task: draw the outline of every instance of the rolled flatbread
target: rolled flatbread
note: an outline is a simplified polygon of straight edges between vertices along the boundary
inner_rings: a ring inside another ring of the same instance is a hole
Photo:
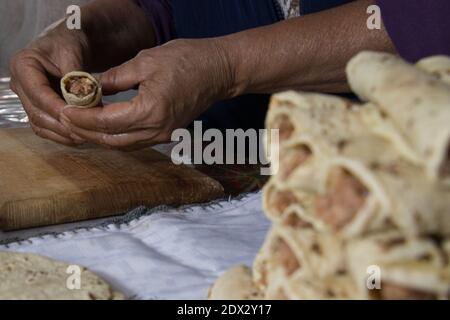
[[[318,167],[321,160],[321,150],[318,150],[318,144],[313,142],[313,138],[303,136],[285,144],[280,151],[279,168],[278,174],[274,176],[274,183],[284,188],[300,188],[313,191],[317,189],[317,179],[316,168]]]
[[[0,299],[13,300],[103,300],[124,299],[123,295],[113,291],[107,283],[85,268],[80,267],[80,288],[72,290],[68,288],[67,283],[71,274],[68,264],[52,260],[48,258],[32,254],[17,253],[9,252],[0,252]]]
[[[321,170],[323,161],[331,156],[336,155],[340,149],[355,137],[374,133],[393,144],[396,149],[406,160],[415,163],[420,163],[420,159],[411,149],[392,123],[383,117],[379,109],[372,104],[359,105],[345,99],[321,94],[287,92],[273,96],[267,119],[267,128],[280,130],[281,147],[280,168],[276,180],[284,187],[308,189],[312,191],[316,190],[317,180],[317,173]]]
[[[450,267],[450,238],[448,238],[444,241],[443,248],[447,258],[447,262]]]
[[[217,280],[210,290],[208,297],[209,300],[259,300],[263,298],[262,292],[260,292],[253,282],[252,273],[248,267],[244,266],[236,266],[227,271],[221,276]]]
[[[300,230],[292,227],[283,227],[275,226],[270,233],[255,262],[256,277],[255,281],[260,287],[265,288],[271,283],[280,283],[288,281],[295,273],[307,274],[320,279],[333,275],[343,274],[345,268],[342,253],[343,242],[338,239],[334,234],[328,233],[321,233],[309,228],[305,228]]]
[[[266,121],[266,127],[269,129],[280,129],[280,143],[282,147],[284,143],[295,140],[304,135],[319,140],[327,141],[328,145],[338,146],[342,141],[359,133],[360,131],[365,129],[358,111],[359,106],[346,99],[329,95],[322,94],[300,93],[290,91],[278,94],[272,97],[269,110]]]
[[[368,52],[363,52],[352,58],[347,67],[347,74],[350,85],[355,93],[363,100],[372,102],[379,107],[384,117],[389,118],[398,129],[413,151],[420,157],[429,177],[436,180],[450,181],[450,115],[450,91],[447,84],[411,65],[394,55],[384,53]]]
[[[450,191],[446,183],[446,153],[448,147],[450,92],[444,76],[447,61],[436,59],[422,62],[416,67],[403,62],[394,56],[368,53],[360,55],[349,64],[347,72],[355,92],[369,103],[360,105],[341,98],[315,94],[287,92],[273,96],[267,120],[268,129],[280,129],[280,170],[265,187],[263,193],[264,211],[274,224],[254,262],[253,275],[255,285],[270,299],[427,299],[448,297],[450,277],[450,246],[430,238],[429,234],[450,238]],[[381,290],[368,289],[368,266],[378,266],[381,271]]]
[[[302,269],[295,273],[307,273],[319,279],[342,274],[345,270],[344,260],[342,255],[343,243],[334,233],[318,232],[312,228],[306,228],[298,229],[291,227],[279,228],[278,235],[290,247]]]
[[[415,65],[420,69],[430,74],[445,83],[450,85],[450,57],[444,56],[433,56],[431,57],[422,59]]]
[[[75,71],[67,74],[61,79],[61,90],[64,98],[67,104],[81,108],[89,108],[97,106],[100,104],[102,97],[102,88],[97,79],[87,72]]]
[[[265,294],[265,299],[290,299],[333,298],[346,297],[342,292],[348,286],[343,286],[343,288],[335,287],[333,293],[331,289],[335,284],[334,279],[339,283],[343,277],[347,274],[345,270],[342,242],[333,235],[318,233],[311,229],[299,229],[275,226],[270,232],[254,263],[254,279],[256,284]],[[323,288],[327,284],[328,293],[319,288]],[[303,288],[298,286],[303,285],[312,287]],[[312,284],[307,279],[314,279]],[[315,289],[315,283],[320,287]]]
[[[356,284],[359,294],[366,299],[428,299],[445,298],[450,288],[450,280],[445,273],[445,264],[441,250],[434,240],[427,238],[409,238],[396,231],[380,233],[361,239],[355,239],[347,244],[346,250],[347,260],[350,273]],[[368,281],[373,284],[376,276],[382,287],[368,286]],[[378,275],[374,273],[373,267],[378,268]],[[370,275],[374,278],[369,279]]]
[[[277,186],[274,179],[272,179],[263,187],[263,206],[266,216],[275,223],[290,226],[295,226],[299,228],[305,228],[310,227],[309,215],[304,214],[304,211],[312,207],[314,198],[312,193],[298,189],[284,188],[282,189]]]
[[[320,185],[320,192],[316,197],[313,215],[334,231],[347,238],[365,234],[369,232],[395,227],[410,235],[418,235],[430,233],[445,234],[450,234],[450,197],[449,190],[429,180],[420,168],[404,161],[391,144],[374,136],[356,138],[341,150],[339,155],[330,159],[324,169]]]
[[[278,230],[276,227],[272,227],[265,239],[264,243],[254,261],[253,270],[254,283],[258,287],[260,291],[264,292],[265,298],[272,299],[283,299],[284,295],[280,292],[281,284],[285,282],[290,276],[296,272],[302,272],[302,267],[290,246],[283,238],[278,235]]]
[[[265,291],[269,282],[267,271],[267,266],[269,258],[269,250],[271,239],[273,235],[273,227],[267,234],[263,244],[260,249],[255,258],[253,264],[253,281],[259,290],[263,292]]]
[[[268,218],[274,222],[281,222],[287,208],[292,205],[296,205],[301,206],[300,202],[291,190],[279,190],[274,183],[273,178],[263,187],[263,204],[264,212]]]
[[[291,300],[350,300],[362,299],[362,297],[358,296],[356,288],[353,279],[347,275],[342,275],[332,276],[321,279],[311,277],[304,274],[297,274],[289,281],[282,285],[282,289],[285,295]]]

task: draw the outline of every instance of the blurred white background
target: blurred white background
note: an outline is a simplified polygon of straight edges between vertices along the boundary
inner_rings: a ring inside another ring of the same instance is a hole
[[[68,6],[74,4],[84,4],[89,0],[0,0],[0,78],[8,75],[8,62],[11,55],[18,50],[26,46],[31,40],[42,32],[47,26],[64,17]]]

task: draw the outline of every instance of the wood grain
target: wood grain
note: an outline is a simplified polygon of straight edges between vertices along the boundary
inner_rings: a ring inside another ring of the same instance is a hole
[[[185,204],[206,202],[223,196],[223,188],[218,182],[188,167],[174,165],[169,158],[152,149],[127,153],[104,149],[94,146],[86,146],[75,148],[66,147],[39,138],[28,128],[20,129],[0,129],[0,230],[12,230],[78,221],[120,214],[141,205],[152,207],[164,204],[176,206]]]

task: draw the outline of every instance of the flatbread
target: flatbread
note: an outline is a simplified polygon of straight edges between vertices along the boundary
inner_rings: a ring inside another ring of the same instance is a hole
[[[310,223],[314,221],[308,220],[308,215],[303,214],[305,210],[309,210],[312,205],[313,197],[313,193],[299,189],[283,188],[279,187],[274,179],[272,179],[263,187],[263,204],[264,212],[269,219],[275,223],[279,223],[283,225],[301,225]],[[291,216],[295,213],[296,217]]]
[[[352,136],[363,129],[363,123],[350,111],[358,109],[358,105],[349,100],[334,96],[322,94],[306,93],[299,93],[292,91],[276,94],[272,97],[269,112],[266,121],[266,127],[269,129],[280,129],[280,139],[282,144],[292,141],[305,134],[316,139],[324,140],[333,145],[338,145],[341,140]]]
[[[410,238],[396,231],[390,231],[376,234],[349,242],[346,251],[347,259],[350,273],[355,282],[359,292],[364,298],[381,299],[428,299],[445,298],[450,288],[450,279],[445,272],[445,259],[439,246],[434,240],[426,237]],[[377,266],[380,270],[381,290],[368,290],[367,283],[369,274],[368,267]]]
[[[297,274],[294,278],[282,285],[282,290],[287,297],[291,300],[346,300],[350,299],[352,300],[361,299],[361,296],[359,296],[353,281],[348,275],[341,275],[331,276],[320,279],[303,274]]]
[[[413,152],[417,154],[426,170],[428,177],[434,180],[440,180],[450,184],[450,125],[450,92],[448,84],[410,64],[404,61],[399,57],[391,54],[372,52],[363,52],[352,58],[347,67],[347,74],[350,86],[361,99],[369,101],[379,107],[383,116],[392,122],[408,143]]]
[[[0,299],[13,300],[120,300],[125,299],[123,295],[112,290],[110,286],[103,280],[85,268],[80,267],[81,272],[80,277],[80,289],[69,290],[67,286],[67,281],[74,271],[67,272],[69,264],[60,262],[38,255],[26,253],[0,252]]]
[[[418,165],[421,160],[408,144],[391,121],[383,116],[379,108],[372,104],[361,105],[343,98],[322,94],[288,92],[277,94],[273,96],[267,119],[267,129],[279,129],[281,142],[280,155],[280,169],[275,178],[282,187],[301,188],[316,191],[317,181],[317,174],[323,166],[323,161],[330,157],[335,155],[350,141],[359,136],[375,134],[388,141],[393,145],[402,158]]]
[[[210,300],[260,300],[262,297],[262,292],[259,291],[253,281],[251,270],[245,266],[237,266],[227,271],[220,277],[217,280],[210,290],[208,298]]]
[[[266,237],[262,246],[257,254],[253,263],[253,280],[255,284],[260,291],[265,292],[268,285],[272,282],[269,278],[268,269],[268,265],[270,257],[270,251],[269,249],[271,245],[272,239],[274,235],[274,228],[271,228],[266,236]]]
[[[67,104],[73,106],[80,108],[90,108],[98,106],[100,104],[102,97],[102,88],[100,84],[96,78],[90,74],[85,72],[78,71],[74,71],[65,75],[61,80],[61,90],[64,98]],[[93,88],[90,93],[86,94],[77,95],[69,91],[71,80],[75,79],[80,78],[86,79]]]
[[[316,172],[324,158],[322,149],[317,141],[311,137],[304,135],[285,144],[280,150],[279,167],[279,171],[274,177],[274,183],[283,188],[293,188],[313,191],[317,190],[317,177]]]
[[[418,68],[430,74],[445,83],[450,85],[450,57],[444,56],[434,56],[426,58],[419,61],[416,65]]]
[[[401,156],[393,146],[386,141],[374,136],[363,136],[355,139],[347,144],[340,152],[338,156],[330,158],[323,170],[323,175],[321,181],[321,194],[328,194],[335,192],[348,196],[342,186],[336,185],[334,192],[331,182],[336,169],[347,172],[366,188],[364,204],[351,218],[338,220],[334,218],[332,222],[337,221],[341,224],[333,226],[335,231],[347,238],[361,235],[378,230],[384,230],[390,226],[394,226],[409,235],[419,235],[431,233],[445,235],[450,233],[450,191],[428,179],[421,168],[402,160]],[[320,212],[314,212],[315,215],[320,216]]]
[[[316,278],[321,279],[341,273],[344,269],[344,261],[342,253],[343,247],[343,242],[333,234],[329,233],[321,233],[311,228],[307,228],[299,229],[294,227],[280,226],[273,227],[255,261],[254,268],[256,284],[262,288],[266,288],[274,283],[280,283],[289,282],[291,278],[298,274],[307,274]]]

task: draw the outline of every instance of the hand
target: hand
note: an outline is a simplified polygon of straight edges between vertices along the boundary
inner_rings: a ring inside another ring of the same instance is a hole
[[[27,48],[19,52],[12,57],[10,65],[11,79],[11,88],[19,97],[28,116],[32,129],[38,136],[67,145],[81,144],[83,140],[70,132],[59,120],[60,113],[66,104],[57,92],[59,87],[59,80],[66,72],[83,69],[81,40],[68,32],[61,32],[60,28],[56,28],[38,39]]]
[[[78,144],[85,141],[72,133],[60,121],[60,114],[66,104],[59,95],[59,80],[66,73],[76,70],[102,71],[128,60],[133,57],[141,50],[154,45],[154,37],[151,23],[143,11],[134,0],[113,1],[107,0],[92,0],[82,7],[82,30],[68,30],[63,22],[59,25],[32,43],[28,48],[21,51],[13,57],[10,64],[11,78],[11,89],[18,94],[29,117],[31,125],[36,134],[44,138],[68,145]]]
[[[231,89],[232,79],[228,59],[220,42],[213,39],[203,40],[175,40],[163,46],[142,51],[132,60],[101,75],[100,79],[105,93],[112,94],[138,87],[138,95],[130,101],[111,104],[101,108],[83,109],[65,108],[61,120],[75,134],[88,141],[112,148],[127,150],[140,148],[169,141],[173,130],[186,126],[214,102],[234,95]]]

